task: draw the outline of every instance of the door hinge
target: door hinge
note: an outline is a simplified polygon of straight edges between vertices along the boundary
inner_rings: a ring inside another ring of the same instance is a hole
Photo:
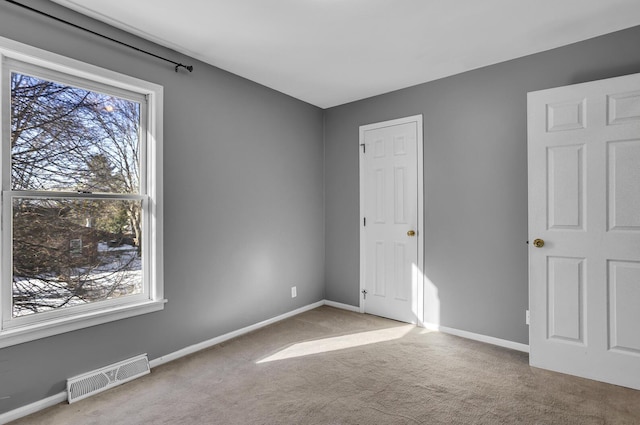
[[[361,291],[365,300],[366,300],[367,291],[368,290],[364,289]]]
[[[364,217],[363,220],[363,226],[367,227],[366,226],[366,217]]]
[[[362,147],[363,151],[363,153],[366,153],[366,145],[363,143],[359,145]]]

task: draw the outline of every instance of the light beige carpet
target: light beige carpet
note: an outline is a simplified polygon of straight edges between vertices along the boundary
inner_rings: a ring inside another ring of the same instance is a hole
[[[526,354],[423,329],[376,317],[348,312],[328,307],[321,307],[209,349],[153,369],[150,375],[71,405],[61,404],[20,420],[14,424],[283,424],[501,424],[640,424],[640,392],[615,386],[532,368]]]

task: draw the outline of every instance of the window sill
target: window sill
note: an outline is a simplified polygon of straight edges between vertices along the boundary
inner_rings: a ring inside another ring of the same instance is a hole
[[[144,314],[162,310],[167,300],[163,300],[147,301],[140,303],[119,306],[58,319],[0,331],[0,348],[11,346],[59,334]]]

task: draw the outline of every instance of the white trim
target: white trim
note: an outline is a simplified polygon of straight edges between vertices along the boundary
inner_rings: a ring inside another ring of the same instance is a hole
[[[0,54],[4,57],[58,71],[62,73],[67,74],[113,86],[136,93],[146,95],[157,90],[163,91],[160,85],[87,63],[41,49],[0,36]]]
[[[114,321],[162,310],[167,300],[158,300],[117,306],[95,310],[82,314],[75,314],[72,316],[49,320],[19,327],[2,330],[0,334],[0,348],[6,347],[34,340]]]
[[[449,334],[481,342],[506,348],[527,353],[529,353],[529,345],[515,342],[498,338],[462,330],[446,327],[431,323],[424,323],[424,328],[431,330]]]
[[[417,325],[423,328],[425,315],[424,309],[425,305],[424,293],[425,277],[425,264],[424,246],[425,240],[424,211],[425,200],[424,199],[424,150],[423,115],[417,115],[417,135],[418,139],[417,148],[417,159],[418,163],[417,167],[418,189],[417,198],[418,208],[417,227],[418,249],[417,255],[418,257],[418,272],[417,305]],[[422,276],[422,281],[419,280]]]
[[[419,275],[423,276],[422,281],[417,286],[416,298],[413,302],[415,307],[417,326],[423,326],[424,318],[424,238],[424,159],[423,148],[424,144],[423,125],[423,116],[422,114],[402,118],[360,126],[358,142],[359,145],[364,143],[364,132],[368,130],[416,122],[417,132],[417,226],[416,230],[418,249],[417,253],[418,269]],[[359,313],[365,313],[365,304],[362,300],[362,292],[365,282],[365,243],[363,217],[363,212],[365,208],[365,203],[363,187],[364,179],[364,157],[358,145],[359,159],[359,194],[360,202],[359,225],[360,253],[359,257],[360,265],[360,277],[359,298],[360,302]]]
[[[63,402],[67,401],[67,392],[63,391],[54,395],[4,413],[0,413],[0,424],[5,424],[37,412]]]
[[[280,321],[319,307],[325,305],[353,312],[359,312],[359,307],[328,300],[322,300],[260,322],[235,331],[198,343],[149,361],[149,366],[153,368],[213,346],[242,335],[259,329]],[[427,323],[423,324],[426,329],[442,332],[482,342],[528,353],[530,349],[528,345],[451,328],[443,327],[434,324]],[[67,401],[67,392],[62,392],[49,397],[4,413],[0,414],[0,425],[18,419],[63,402]]]
[[[149,362],[151,368],[153,368],[166,363],[216,345],[231,339],[248,333],[299,314],[320,307],[326,303],[322,300],[272,318],[213,338],[184,348],[160,357]]]
[[[142,155],[140,193],[133,195],[91,195],[86,197],[98,199],[140,199],[143,203],[143,250],[146,254],[143,260],[144,293],[139,295],[79,306],[63,311],[44,312],[37,315],[13,318],[11,314],[11,285],[3,285],[0,289],[0,348],[73,330],[160,310],[164,308],[163,273],[162,171],[163,86],[49,52],[0,36],[0,112],[0,133],[7,141],[10,126],[8,122],[9,114],[1,109],[7,106],[8,77],[10,69],[32,71],[50,77],[55,81],[74,82],[77,78],[80,86],[141,102],[142,113],[141,130],[145,132],[146,142],[141,145]],[[10,221],[11,217],[11,197],[25,193],[27,197],[33,195],[23,191],[12,192],[9,185],[10,165],[10,155],[8,143],[3,143],[0,169],[3,185],[3,196],[1,258],[1,277],[10,283],[11,263]],[[34,192],[35,197],[46,196],[45,192]],[[60,193],[49,193],[48,197],[60,197]],[[71,194],[72,198],[83,198],[82,194]]]
[[[280,321],[327,304],[327,300],[322,300],[315,303],[304,306],[289,312],[223,335],[198,343],[150,361],[148,362],[151,369],[166,363],[194,353],[242,335],[267,326]],[[67,401],[67,392],[65,391],[49,397],[4,413],[0,414],[0,424],[4,424],[18,419],[63,402]],[[329,302],[336,307],[343,306],[352,307],[340,303]]]
[[[360,307],[358,306],[354,306],[328,300],[324,300],[324,305],[348,311],[360,313],[361,311]]]

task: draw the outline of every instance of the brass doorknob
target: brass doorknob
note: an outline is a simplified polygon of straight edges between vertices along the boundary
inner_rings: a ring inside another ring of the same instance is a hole
[[[415,232],[414,230],[410,230],[407,232],[407,236],[411,237],[415,236]]]
[[[543,247],[545,243],[544,240],[540,239],[535,239],[533,242],[534,247],[539,248]]]

